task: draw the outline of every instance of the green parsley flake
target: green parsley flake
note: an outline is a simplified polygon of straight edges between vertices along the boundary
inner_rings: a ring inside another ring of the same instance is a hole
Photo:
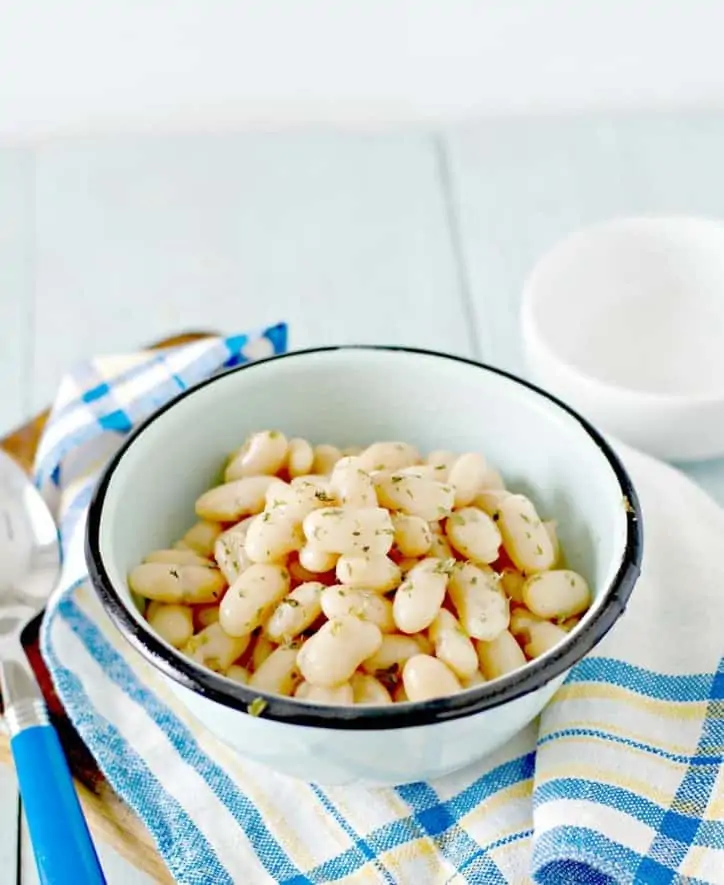
[[[264,711],[268,705],[267,701],[260,697],[256,697],[252,702],[247,705],[247,713],[254,717],[259,717]]]

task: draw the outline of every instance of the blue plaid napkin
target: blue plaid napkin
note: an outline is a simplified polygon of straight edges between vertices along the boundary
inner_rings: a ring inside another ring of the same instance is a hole
[[[489,760],[435,782],[378,790],[349,787],[324,789],[287,778],[239,758],[198,725],[110,624],[87,581],[81,552],[85,513],[96,471],[134,424],[174,394],[220,368],[285,350],[286,331],[281,325],[257,335],[208,340],[170,351],[93,359],[64,378],[37,459],[37,483],[58,516],[65,556],[63,579],[44,622],[41,645],[61,699],[108,781],[147,825],[176,880],[187,885],[350,882],[414,885],[531,883],[609,885],[724,882],[724,632],[723,512],[678,472],[619,446],[640,493],[646,520],[647,548],[644,572],[625,616],[595,653],[576,667],[540,719]]]

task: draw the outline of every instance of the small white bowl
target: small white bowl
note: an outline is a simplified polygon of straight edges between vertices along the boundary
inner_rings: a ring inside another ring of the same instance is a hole
[[[525,354],[531,374],[541,385],[562,398],[605,431],[660,458],[684,461],[724,456],[724,224],[714,220],[680,217],[618,219],[571,235],[546,254],[532,272],[524,287],[521,321]]]
[[[318,783],[396,784],[432,778],[468,765],[503,744],[538,714],[564,679],[566,672],[598,643],[621,614],[638,575],[643,545],[638,503],[628,476],[609,447],[588,424],[556,400],[505,373],[459,358],[405,349],[346,347],[299,352],[230,370],[188,391],[156,413],[130,437],[106,469],[89,510],[86,554],[91,577],[103,604],[126,639],[146,657],[199,720],[241,754],[286,773]],[[406,439],[427,452],[435,448],[485,452],[515,490],[530,494],[545,515],[556,519],[568,563],[587,577],[596,598],[589,612],[560,645],[516,672],[450,697],[429,702],[370,707],[329,707],[261,693],[267,705],[260,716],[249,715],[248,707],[260,692],[208,671],[162,641],[141,616],[127,587],[127,573],[149,550],[167,546],[193,522],[193,501],[217,479],[222,457],[252,430],[274,426],[291,435],[348,446],[383,439]]]

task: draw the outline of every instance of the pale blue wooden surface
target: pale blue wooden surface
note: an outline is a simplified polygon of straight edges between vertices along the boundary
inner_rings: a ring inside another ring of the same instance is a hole
[[[724,190],[718,183],[724,148],[724,117],[656,118],[493,121],[443,134],[198,136],[99,140],[46,146],[35,151],[0,151],[0,375],[4,381],[0,409],[0,429],[48,401],[65,367],[88,353],[125,349],[178,328],[203,326],[230,330],[285,319],[291,324],[293,346],[356,341],[403,343],[470,354],[519,372],[524,371],[517,332],[517,312],[522,282],[538,256],[559,237],[581,225],[618,214],[649,211],[690,211],[724,216]],[[16,800],[6,772],[0,771],[0,884],[16,850]],[[110,884],[145,885],[149,881],[104,847],[103,860]],[[724,462],[690,468],[690,473],[724,503]],[[37,882],[26,836],[22,837],[23,884]]]
[[[32,292],[30,267],[32,245],[30,191],[31,180],[31,159],[24,151],[1,149],[0,154],[0,429],[16,424],[27,409],[29,388],[27,370],[31,329],[31,318],[28,308]],[[16,876],[18,803],[14,774],[8,768],[0,766],[0,883],[15,883]]]
[[[17,875],[16,862],[18,854],[17,838],[18,832],[18,803],[16,782],[12,768],[0,765],[0,882],[9,885],[15,885]]]
[[[460,296],[432,139],[419,135],[364,137],[286,136],[159,138],[45,148],[37,152],[36,201],[37,214],[35,312],[38,341],[57,339],[45,355],[37,352],[33,367],[33,403],[38,406],[51,395],[58,377],[69,362],[91,349],[125,349],[179,327],[244,328],[284,318],[290,323],[293,347],[356,341],[390,341],[469,352],[470,343],[459,308]],[[84,324],[69,322],[69,307],[84,302]]]
[[[18,422],[28,407],[29,382],[27,368],[31,352],[32,320],[32,246],[32,157],[24,150],[0,149],[0,376],[2,383],[0,390],[0,428],[8,427]]]

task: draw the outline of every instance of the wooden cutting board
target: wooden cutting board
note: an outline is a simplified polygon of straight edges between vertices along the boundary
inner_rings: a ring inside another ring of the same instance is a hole
[[[174,881],[156,850],[151,836],[132,810],[115,794],[97,767],[94,760],[71,724],[54,691],[49,673],[40,655],[38,638],[42,613],[28,625],[23,635],[23,646],[39,682],[68,759],[85,813],[94,836],[108,842],[120,854],[158,883],[173,883]],[[36,449],[48,415],[47,410],[1,440],[0,446],[11,455],[29,472],[32,468]],[[151,346],[154,349],[176,346],[205,337],[213,333],[193,332],[166,339]],[[0,764],[12,764],[7,735],[0,733]]]

